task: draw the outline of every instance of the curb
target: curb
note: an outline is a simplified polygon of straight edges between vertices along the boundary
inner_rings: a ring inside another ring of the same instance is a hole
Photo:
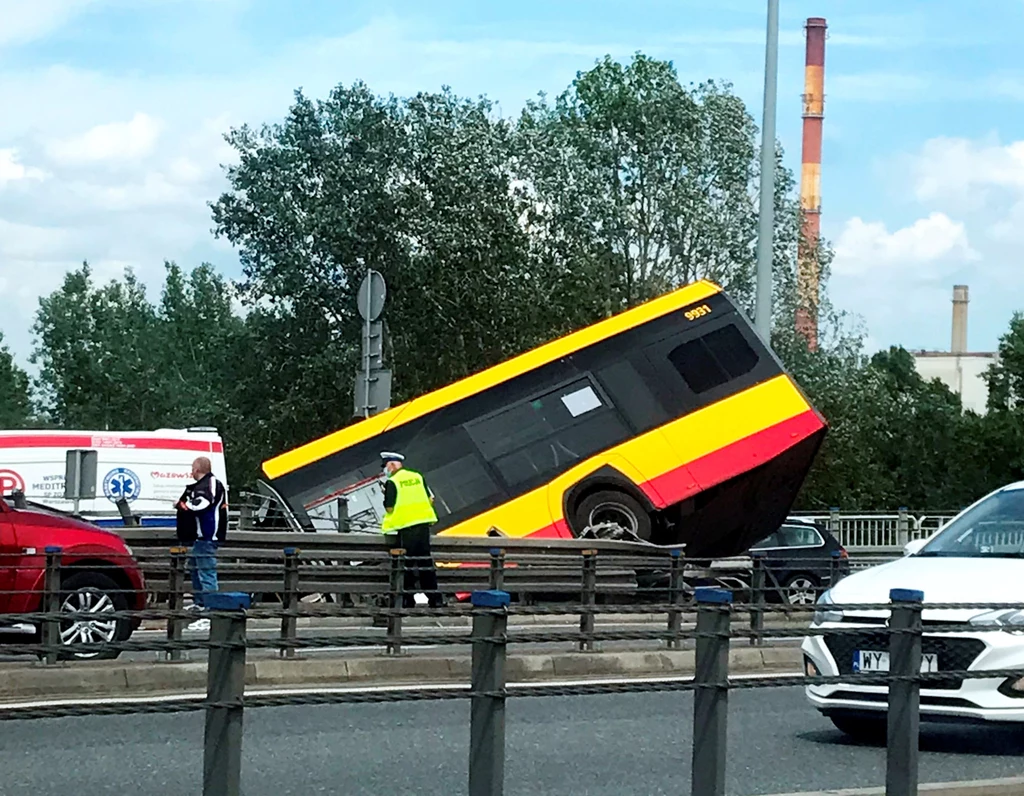
[[[918,787],[918,793],[930,796],[1017,796],[1024,792],[1024,776],[1011,778],[940,783],[921,783]],[[851,789],[835,789],[775,794],[775,796],[885,796],[886,790],[884,786],[867,788]]]
[[[29,698],[116,697],[206,691],[208,665],[204,662],[132,663],[109,666],[77,663],[44,668],[40,665],[5,672],[0,685],[0,704]],[[370,657],[332,657],[254,660],[246,662],[245,681],[247,688],[385,684],[469,682],[471,671],[471,657],[382,656]],[[506,666],[508,683],[530,682],[555,678],[674,676],[693,676],[696,653],[692,650],[664,650],[658,651],[581,652],[508,655]],[[777,673],[799,671],[803,655],[798,648],[751,648],[730,650],[729,663],[731,674]]]

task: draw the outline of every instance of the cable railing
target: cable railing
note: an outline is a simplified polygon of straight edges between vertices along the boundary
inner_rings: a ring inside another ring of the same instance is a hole
[[[167,635],[139,640],[117,636],[85,642],[60,635],[75,623],[96,621],[95,613],[61,603],[61,582],[67,578],[58,552],[46,551],[45,598],[37,608],[8,616],[43,629],[38,639],[8,647],[7,652],[38,656],[50,664],[69,657],[148,651],[173,662],[189,652],[206,657],[206,693],[147,699],[68,700],[0,707],[0,719],[42,719],[55,717],[205,711],[204,794],[234,796],[240,792],[244,712],[258,707],[465,699],[470,701],[470,735],[467,779],[470,796],[501,794],[504,780],[505,704],[508,699],[650,692],[693,692],[691,794],[705,796],[723,793],[728,757],[727,733],[729,694],[736,689],[802,686],[826,705],[844,697],[886,744],[886,795],[905,796],[918,793],[918,726],[923,712],[934,712],[954,697],[971,706],[961,689],[967,682],[987,681],[1009,700],[1024,694],[1024,667],[986,666],[985,650],[1020,630],[1013,623],[965,621],[982,613],[1024,611],[1021,603],[928,603],[921,591],[891,588],[888,602],[802,606],[767,603],[759,596],[708,585],[686,590],[682,562],[671,571],[666,600],[639,605],[598,604],[598,556],[590,553],[579,562],[580,596],[565,607],[516,601],[501,551],[490,551],[485,584],[472,591],[466,603],[435,608],[406,606],[402,577],[396,578],[384,606],[349,607],[336,604],[297,604],[299,552],[290,550],[280,572],[289,599],[278,605],[258,604],[246,592],[222,591],[205,596],[209,635],[185,637],[172,630],[196,616],[174,602],[138,610],[104,609],[102,621],[166,624]],[[301,650],[353,648],[381,643],[393,654],[427,645],[470,657],[469,676],[446,682],[401,684],[385,689],[292,689],[246,693],[246,662],[266,653],[289,659]],[[510,682],[508,673],[517,649],[560,644],[600,656],[599,646],[610,641],[692,650],[693,668],[668,677],[586,682]],[[730,673],[730,649],[737,646],[768,645],[795,636],[787,621],[801,617],[800,638],[821,640],[826,658],[804,651],[802,670],[741,679]],[[296,635],[295,624],[306,617],[344,617],[385,624],[383,637],[364,628],[314,627],[311,635]],[[644,626],[600,627],[594,620],[611,613],[660,615],[662,621]],[[404,619],[463,619],[470,627],[432,628],[411,635],[403,632]],[[516,621],[536,615],[576,616],[578,623],[554,629],[532,628]],[[854,671],[837,653],[854,649],[875,663]],[[280,623],[280,635],[254,636],[252,625],[267,620]],[[396,550],[388,554],[388,573],[405,576],[403,554]]]

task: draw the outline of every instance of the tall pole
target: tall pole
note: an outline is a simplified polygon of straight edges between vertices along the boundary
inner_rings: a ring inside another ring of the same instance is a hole
[[[372,374],[371,327],[372,283],[369,266],[367,266],[365,281],[367,313],[364,322],[364,372],[365,376],[363,402],[363,418],[369,418],[371,414],[370,407],[371,380]]]
[[[767,31],[762,129],[759,222],[757,260],[757,285],[755,327],[765,342],[770,342],[772,306],[772,266],[774,219],[775,135],[777,85],[779,8],[777,0],[768,0]]]

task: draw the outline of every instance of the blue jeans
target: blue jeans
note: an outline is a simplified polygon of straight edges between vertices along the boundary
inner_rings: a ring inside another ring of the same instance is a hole
[[[218,584],[216,568],[216,560],[217,542],[200,539],[193,543],[189,561],[193,591],[193,603],[201,608],[204,604],[203,599],[204,594],[218,591]]]

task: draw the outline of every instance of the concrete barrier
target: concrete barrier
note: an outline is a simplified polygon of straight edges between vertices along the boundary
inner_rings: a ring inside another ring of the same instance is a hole
[[[35,698],[68,699],[202,693],[206,690],[207,666],[205,661],[172,663],[118,662],[77,663],[50,668],[39,665],[5,669],[0,678],[0,705]],[[284,660],[270,658],[247,661],[245,681],[248,688],[293,688],[318,685],[437,684],[470,681],[470,656],[378,656],[322,656]],[[509,683],[600,677],[691,676],[694,670],[693,650],[665,650],[659,651],[576,652],[509,655],[507,665]],[[730,651],[730,673],[735,674],[798,672],[803,658],[798,647],[777,648],[738,648]]]
[[[1024,791],[1024,776],[1011,778],[941,783],[920,783],[917,793],[928,796],[1020,796]],[[885,786],[868,788],[835,789],[778,794],[774,796],[885,796]]]

